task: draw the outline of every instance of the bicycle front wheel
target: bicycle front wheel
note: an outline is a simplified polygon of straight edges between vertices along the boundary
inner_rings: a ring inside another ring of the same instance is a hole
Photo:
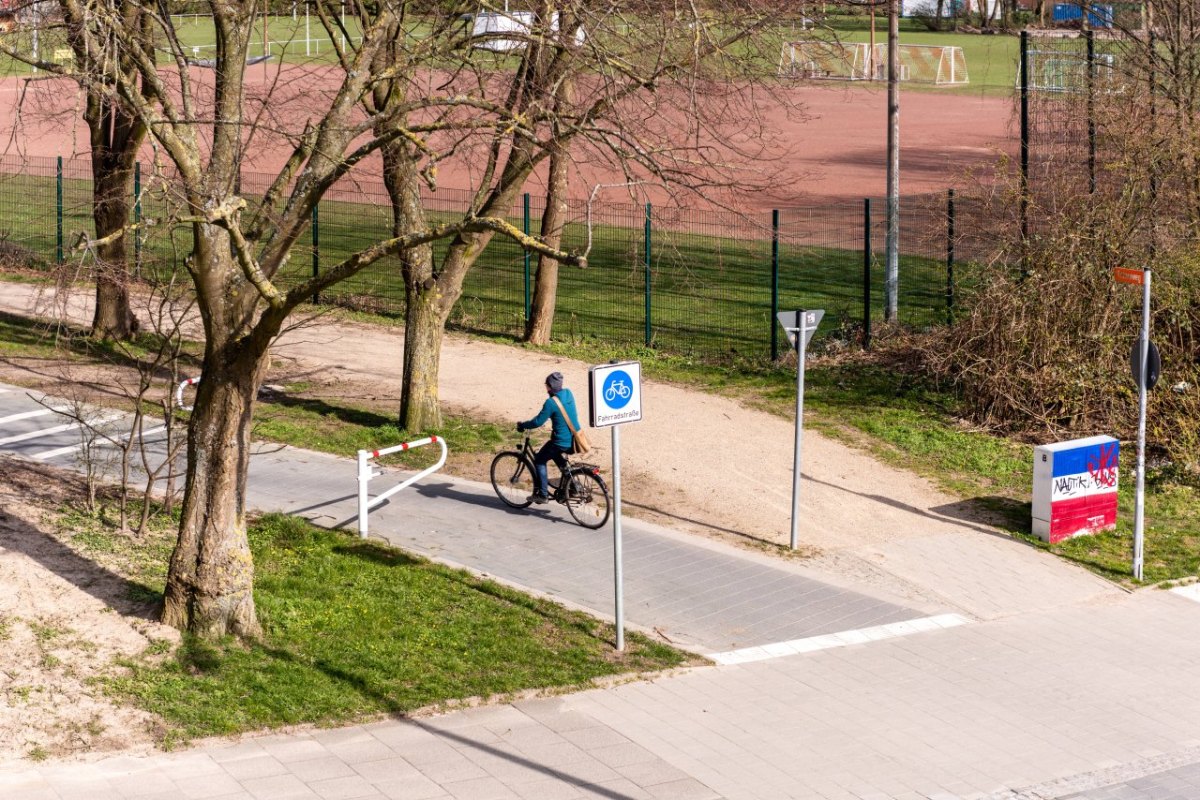
[[[608,520],[610,512],[610,501],[608,492],[603,480],[591,472],[578,471],[571,474],[571,481],[568,486],[566,503],[571,516],[581,525],[590,529],[600,528]]]
[[[518,452],[502,452],[493,459],[490,471],[492,485],[499,498],[508,506],[514,508],[525,508],[531,504],[530,498],[534,490],[533,465]]]

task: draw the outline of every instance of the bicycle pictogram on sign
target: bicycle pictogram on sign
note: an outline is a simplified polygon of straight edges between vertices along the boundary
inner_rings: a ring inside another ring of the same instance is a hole
[[[622,370],[616,370],[606,377],[603,388],[603,396],[606,403],[613,409],[619,409],[628,404],[633,394],[632,380],[628,373]]]

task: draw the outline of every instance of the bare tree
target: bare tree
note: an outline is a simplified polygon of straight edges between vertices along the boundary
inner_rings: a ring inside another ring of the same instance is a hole
[[[731,50],[766,17],[761,7],[730,9],[731,28],[688,7],[607,6],[600,15],[626,14],[632,30],[648,29],[635,45],[607,51],[601,36],[592,46],[555,47],[556,57],[534,64],[532,46],[482,64],[457,16],[475,6],[437,6],[402,0],[353,4],[362,25],[361,38],[334,36],[335,66],[274,69],[274,79],[251,84],[246,60],[259,3],[242,0],[209,3],[217,43],[215,59],[196,70],[163,5],[141,7],[153,38],[131,29],[116,7],[92,0],[61,0],[71,16],[90,20],[78,33],[86,64],[99,64],[113,43],[132,69],[97,75],[80,71],[78,79],[103,91],[150,131],[180,206],[174,222],[190,227],[193,247],[186,261],[205,335],[203,374],[188,431],[188,463],[179,536],[170,564],[162,619],[201,636],[260,634],[253,598],[253,565],[246,534],[246,485],[252,412],[273,341],[290,315],[316,293],[393,254],[403,257],[409,302],[405,362],[405,400],[410,428],[437,421],[436,382],[440,336],[468,269],[494,234],[501,234],[538,253],[579,266],[583,261],[524,234],[503,218],[531,172],[548,156],[547,137],[585,137],[665,177],[686,176],[695,165],[677,143],[692,130],[653,116],[655,110],[693,109],[706,88],[698,66]],[[279,278],[317,203],[335,184],[382,151],[401,209],[392,236],[365,244],[320,276],[282,286]],[[477,177],[473,201],[465,212],[449,218],[425,213],[418,190],[434,187],[437,163],[458,157],[469,159]],[[240,194],[240,169],[255,136],[269,134],[287,139],[291,154],[253,205]],[[590,52],[591,75],[586,96],[569,116],[557,116],[551,102],[573,53]],[[325,88],[306,90],[301,120],[275,113],[290,81],[315,75]],[[313,6],[328,31],[341,27],[337,4],[319,0]],[[652,141],[618,122],[633,113],[644,130],[665,134]],[[436,271],[425,253],[439,239],[448,243]],[[542,27],[517,36],[555,42],[559,35]],[[169,68],[157,63],[160,49],[171,55]],[[570,17],[561,20],[561,31],[576,29]]]
[[[411,100],[373,109],[391,116],[383,125],[401,124],[420,135],[384,148],[385,172],[395,211],[396,235],[416,224],[421,187],[433,188],[432,166],[451,158],[470,160],[478,174],[471,206],[475,214],[508,215],[530,175],[543,164],[548,165],[548,195],[531,332],[536,341],[549,336],[557,279],[556,256],[565,220],[566,178],[573,154],[584,153],[611,164],[620,175],[682,190],[696,190],[731,182],[731,161],[762,150],[751,134],[759,122],[753,93],[775,51],[753,34],[771,24],[774,8],[737,2],[716,13],[679,3],[612,3],[599,9],[578,0],[540,0],[522,18],[495,11],[494,18],[515,23],[503,36],[447,37],[440,51],[427,35],[417,48],[407,41],[390,56],[389,78],[405,87],[452,51],[456,68],[444,85],[482,95],[488,106],[501,108],[520,124],[480,126],[455,117],[456,109],[442,111],[434,124],[414,125],[410,91],[392,91]],[[437,428],[442,423],[437,391],[441,338],[465,279],[495,231],[463,231],[450,238],[435,270],[432,248],[408,251],[403,257],[407,304],[400,425],[410,430]]]
[[[95,42],[99,32],[89,35],[87,29],[94,19],[76,4],[62,3],[61,8],[76,64],[81,73],[93,78],[82,82],[86,97],[84,116],[89,128],[93,177],[93,215],[97,237],[101,242],[96,253],[96,295],[92,334],[94,338],[124,340],[137,331],[138,323],[130,307],[127,236],[112,236],[123,231],[129,223],[134,190],[134,173],[139,151],[146,136],[146,124],[114,96],[112,75],[121,74],[127,82],[135,80],[135,66],[116,40],[110,40],[109,48],[89,48],[88,41]],[[108,0],[113,18],[121,20],[128,31],[149,40],[151,30],[141,3],[130,0]]]
[[[556,248],[560,246],[567,215],[570,161],[568,146],[560,141],[561,137],[554,137],[550,152],[545,203],[541,220],[540,235],[547,244]],[[551,337],[557,295],[558,275],[558,262],[543,256],[539,256],[535,277],[529,317],[524,334],[525,342],[541,345],[548,344]],[[555,110],[561,113],[570,108],[573,99],[572,82],[565,79],[558,88],[554,98]]]

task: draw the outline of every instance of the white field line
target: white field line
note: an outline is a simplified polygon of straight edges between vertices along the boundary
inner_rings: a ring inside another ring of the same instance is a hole
[[[56,413],[54,409],[44,408],[38,410],[19,413],[3,417],[0,417],[0,424],[2,424],[46,415]]]
[[[1196,602],[1200,602],[1200,583],[1195,583],[1185,586],[1177,587],[1170,590],[1171,592]]]
[[[726,665],[749,663],[774,658],[893,638],[928,631],[944,629],[968,624],[969,620],[957,614],[943,614],[872,627],[747,648],[720,653],[710,653],[707,657],[719,664]]]
[[[48,435],[72,429],[78,426],[80,422],[73,422],[61,425],[0,439],[0,446]]]
[[[32,458],[38,460],[46,460],[75,452],[83,447],[83,443],[80,442],[75,444],[37,453],[30,456]],[[143,440],[146,436],[166,430],[164,425],[144,431],[142,434]]]

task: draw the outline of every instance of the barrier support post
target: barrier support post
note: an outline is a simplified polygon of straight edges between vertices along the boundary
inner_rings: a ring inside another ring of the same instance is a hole
[[[370,508],[380,504],[396,493],[441,468],[445,463],[448,453],[448,449],[445,440],[439,436],[431,436],[421,439],[374,451],[359,450],[357,454],[358,478],[359,487],[358,496],[358,519],[360,538],[366,538],[368,534],[368,517]],[[432,443],[439,444],[442,453],[436,463],[412,476],[395,486],[383,492],[373,499],[369,498],[367,486],[370,480],[383,473],[373,473],[369,460]]]
[[[360,538],[368,538],[368,482],[372,476],[369,462],[370,451],[361,450],[357,452],[358,472],[358,521]]]

